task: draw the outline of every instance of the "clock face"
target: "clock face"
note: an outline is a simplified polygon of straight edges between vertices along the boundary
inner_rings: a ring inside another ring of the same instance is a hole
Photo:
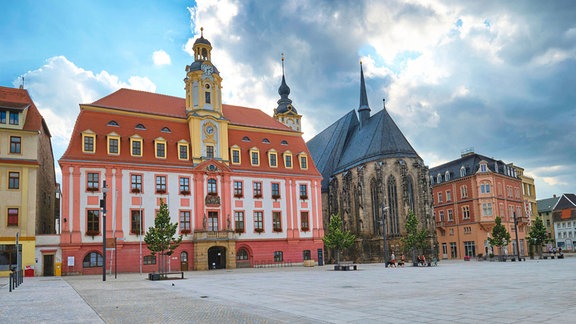
[[[213,73],[213,67],[211,65],[207,64],[203,64],[201,67],[201,69],[204,73],[205,75],[209,75]]]
[[[206,127],[206,133],[210,135],[212,135],[214,132],[214,127],[210,125]]]

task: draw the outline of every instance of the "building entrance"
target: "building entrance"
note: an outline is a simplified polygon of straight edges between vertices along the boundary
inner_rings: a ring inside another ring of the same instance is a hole
[[[208,249],[208,267],[210,270],[215,269],[225,269],[226,267],[226,248],[218,246],[215,246]]]
[[[54,255],[43,255],[43,276],[54,276]]]

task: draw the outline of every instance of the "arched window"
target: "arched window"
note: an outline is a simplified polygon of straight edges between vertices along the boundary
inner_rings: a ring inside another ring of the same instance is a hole
[[[445,181],[450,181],[450,173],[451,172],[447,171],[445,173]]]
[[[442,182],[442,177],[440,173],[438,173],[437,176],[437,180],[436,180],[438,184]]]
[[[237,255],[236,259],[240,261],[243,260],[248,260],[248,251],[244,248],[240,248],[237,253]]]
[[[211,195],[217,195],[217,186],[216,179],[212,178],[208,179],[208,194]]]
[[[465,177],[466,175],[466,168],[463,166],[461,166],[460,171],[460,177]]]
[[[394,234],[398,234],[399,232],[398,206],[397,196],[396,181],[394,176],[390,176],[388,180],[387,187],[388,195],[389,215],[388,219],[390,224],[387,224],[387,232]]]
[[[103,265],[103,258],[101,254],[97,252],[92,252],[88,254],[87,254],[83,260],[83,268],[102,267]]]
[[[406,191],[408,201],[408,205],[411,210],[414,211],[415,211],[414,192],[413,180],[412,180],[411,176],[408,175],[406,178],[406,182],[407,186]]]
[[[378,184],[377,180],[373,178],[370,182],[370,188],[372,208],[373,228],[372,233],[375,235],[382,235],[382,226],[381,224],[383,215],[381,214],[383,205],[380,201],[378,194]]]

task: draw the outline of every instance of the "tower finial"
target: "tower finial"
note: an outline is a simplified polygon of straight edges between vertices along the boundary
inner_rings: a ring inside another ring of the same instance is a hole
[[[281,55],[282,67],[282,72],[283,76],[285,74],[284,67],[284,54],[282,51]]]
[[[203,37],[203,27],[200,28],[201,34],[202,39]]]

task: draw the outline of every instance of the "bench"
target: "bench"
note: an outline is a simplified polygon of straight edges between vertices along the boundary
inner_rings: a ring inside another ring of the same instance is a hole
[[[343,263],[335,264],[334,266],[334,270],[337,271],[344,271],[357,270],[357,265],[352,263],[353,262],[341,262]]]
[[[154,273],[149,273],[149,280],[157,280],[176,279],[184,279],[184,272],[182,271],[178,271],[176,272]]]

